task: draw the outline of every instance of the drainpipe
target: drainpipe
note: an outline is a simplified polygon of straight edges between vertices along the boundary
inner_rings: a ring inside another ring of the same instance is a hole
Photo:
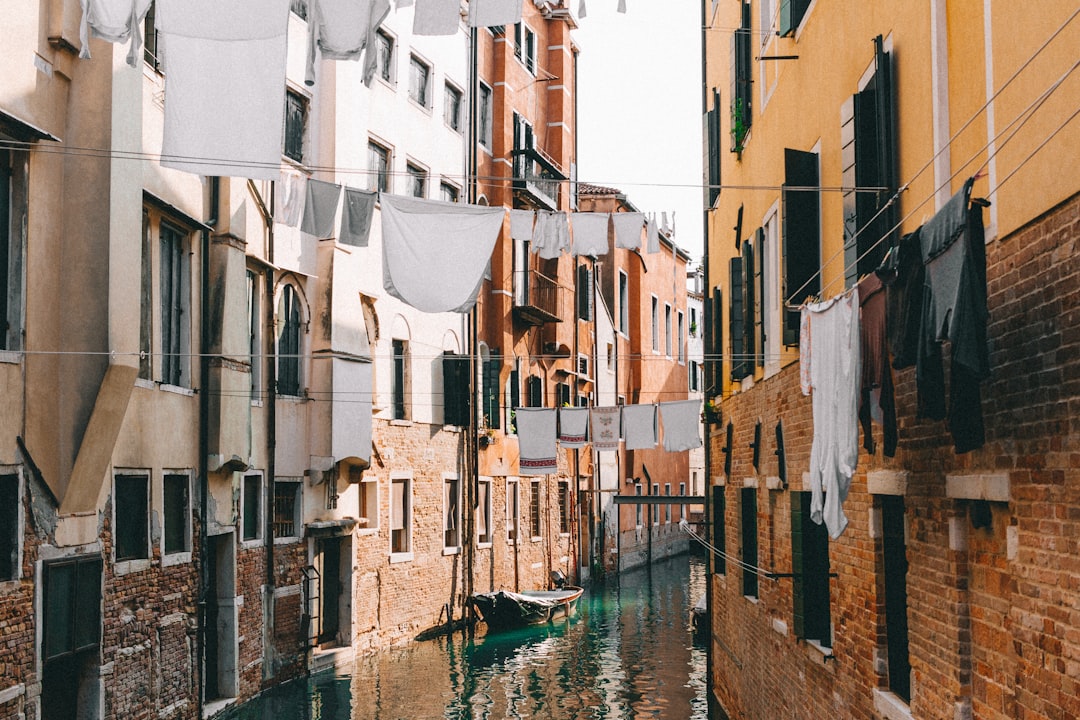
[[[479,368],[478,355],[478,328],[479,312],[475,303],[468,317],[469,377],[469,420],[465,435],[465,450],[467,461],[466,506],[464,529],[468,537],[463,544],[466,548],[465,569],[466,600],[464,609],[468,632],[471,637],[475,624],[475,610],[469,601],[474,591],[475,555],[476,550],[475,515],[478,502],[479,462],[478,434],[479,412],[477,377]],[[478,90],[479,86],[478,67],[478,28],[470,28],[467,65],[470,69],[469,114],[468,135],[466,144],[467,192],[469,202],[475,205],[477,198]]]
[[[209,265],[210,231],[205,227],[201,232],[200,305],[199,396],[199,421],[198,438],[200,497],[199,525],[198,580],[197,596],[199,600],[198,604],[196,636],[196,655],[199,660],[196,681],[197,701],[200,717],[203,709],[206,668],[203,661],[205,644],[204,635],[206,628],[205,616],[206,600],[205,596],[209,583],[207,575],[208,563],[208,544],[207,524],[209,481],[208,475],[209,375],[209,296]],[[210,216],[206,221],[207,226],[216,227],[218,220],[220,177],[210,177]]]

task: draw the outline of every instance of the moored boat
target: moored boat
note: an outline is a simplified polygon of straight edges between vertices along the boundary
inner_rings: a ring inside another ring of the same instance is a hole
[[[560,618],[569,618],[575,614],[577,601],[583,593],[583,588],[572,586],[567,586],[552,590],[536,590],[517,592],[503,590],[487,593],[477,593],[471,596],[471,602],[490,629],[502,629],[544,624]]]

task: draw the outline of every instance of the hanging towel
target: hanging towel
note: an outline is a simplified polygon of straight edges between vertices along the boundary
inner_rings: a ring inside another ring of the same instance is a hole
[[[641,248],[642,232],[644,224],[644,213],[630,212],[628,213],[613,213],[612,217],[615,233],[615,247],[637,250]]]
[[[280,172],[285,105],[287,33],[290,0],[157,0],[155,21],[168,49],[164,59],[165,101],[161,165],[201,175],[246,177],[263,180],[277,180]]]
[[[338,241],[343,244],[359,247],[367,247],[368,243],[372,219],[377,197],[377,193],[345,187],[341,226]]]
[[[660,246],[659,233],[655,218],[650,218],[646,224],[647,246],[647,253],[656,253],[660,251]]]
[[[654,448],[657,444],[657,413],[655,404],[643,404],[641,405],[627,405],[622,407],[622,415],[623,433],[625,437],[625,450]]]
[[[579,5],[579,9],[578,14],[579,18],[585,18],[587,15],[586,4],[586,0],[580,0]]]
[[[521,21],[523,0],[469,0],[469,27],[478,27],[507,26],[513,25]]]
[[[626,0],[619,0],[618,4],[617,9],[619,13],[626,13],[627,11]]]
[[[573,231],[573,256],[589,256],[594,258],[605,255],[608,250],[608,231],[611,214],[596,212],[578,212],[570,214]]]
[[[618,450],[621,430],[620,424],[621,410],[620,406],[610,406],[608,407],[594,407],[590,409],[590,436],[594,450],[601,451]]]
[[[91,58],[89,43],[90,31],[96,37],[115,43],[124,43],[130,39],[130,46],[126,61],[131,67],[138,67],[142,59],[142,25],[152,0],[80,0],[82,15],[80,26],[80,58],[87,59]]]
[[[341,60],[358,60],[365,47],[370,49],[365,59],[364,83],[370,85],[370,79],[367,70],[369,66],[374,70],[375,46],[374,40],[376,31],[390,11],[389,0],[310,0],[308,21],[309,35],[305,80],[306,85],[313,85],[315,81],[314,71],[317,48],[324,59]]]
[[[563,212],[537,211],[536,216],[536,223],[533,233],[532,251],[538,254],[541,259],[556,259],[569,249],[570,243],[569,227],[567,214]]]
[[[414,35],[423,36],[443,36],[456,34],[461,21],[460,8],[460,0],[417,0],[414,13],[413,31]]]
[[[383,238],[383,286],[391,295],[424,312],[466,312],[474,305],[484,272],[505,218],[504,207],[494,208],[401,196],[380,194]]]
[[[663,448],[669,452],[678,452],[702,447],[702,441],[700,436],[701,420],[701,402],[697,400],[663,402],[659,404],[659,408],[663,430]]]
[[[333,236],[333,228],[341,195],[342,186],[312,179],[308,180],[307,184],[303,217],[300,228],[302,232],[324,239]]]
[[[811,519],[818,524],[824,522],[832,538],[840,537],[848,522],[842,508],[858,458],[858,424],[857,409],[861,374],[858,289],[854,287],[849,293],[825,302],[806,305],[801,312],[810,315],[812,404],[813,436],[810,461]]]
[[[558,472],[556,450],[556,408],[515,408],[515,413],[520,453],[519,466],[519,475],[543,475]]]
[[[283,170],[275,187],[275,222],[296,228],[300,222],[302,212],[306,198],[306,189],[307,177],[299,173]]]
[[[515,209],[510,209],[510,226],[511,238],[515,240],[526,241],[531,241],[533,238],[533,225],[536,218],[536,212],[531,210]]]
[[[559,409],[559,444],[565,449],[581,448],[585,445],[589,418],[589,409],[584,407],[571,408],[565,407]]]

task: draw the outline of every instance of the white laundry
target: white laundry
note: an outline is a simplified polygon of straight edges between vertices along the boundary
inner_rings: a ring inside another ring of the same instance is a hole
[[[699,400],[661,402],[659,408],[663,430],[663,448],[669,452],[678,452],[702,447],[702,441],[700,436],[701,418],[701,404]]]
[[[520,454],[519,465],[519,474],[531,476],[549,474],[558,472],[556,437],[556,408],[515,408],[515,414]]]
[[[476,27],[509,26],[521,22],[523,0],[469,0],[469,26]]]
[[[582,448],[586,443],[589,418],[589,409],[585,407],[564,407],[559,409],[559,444],[566,449]]]
[[[310,0],[308,21],[309,37],[305,79],[307,86],[315,83],[315,69],[316,47],[324,59],[343,60],[357,60],[366,49],[364,80],[366,85],[371,82],[367,71],[370,65],[374,72],[374,64],[370,61],[375,58],[374,39],[376,31],[390,11],[389,0]]]
[[[284,122],[286,52],[289,0],[236,0],[226,3],[215,0],[157,0],[155,21],[169,51],[164,55],[165,103],[161,166],[208,176],[234,176],[273,181],[279,178]]]
[[[849,293],[825,302],[808,305],[801,311],[809,316],[812,361],[810,367],[814,432],[810,456],[811,519],[818,524],[824,522],[832,538],[840,537],[848,522],[842,508],[858,460],[858,418],[857,413],[860,379],[860,358],[859,305],[857,288],[853,288]]]
[[[592,442],[593,450],[604,451],[618,450],[621,431],[620,421],[622,409],[618,406],[590,407],[590,438]]]
[[[534,210],[514,209],[510,209],[510,228],[511,238],[515,240],[526,241],[531,241],[533,238],[533,225],[536,218],[536,214]]]
[[[304,212],[300,228],[302,232],[324,239],[333,236],[333,230],[341,195],[342,186],[312,179],[308,180],[306,189]]]
[[[380,194],[383,241],[383,286],[391,295],[424,312],[467,312],[475,303],[487,264],[505,219],[505,209],[399,196]]]
[[[585,18],[587,15],[586,0],[580,0],[578,14],[579,18]]]
[[[299,173],[282,170],[275,186],[275,222],[296,228],[299,224],[306,197],[306,187],[307,177]]]
[[[414,0],[397,0],[396,6],[399,10],[403,8],[410,7],[414,5]]]
[[[152,0],[80,0],[82,15],[80,26],[80,58],[86,59],[90,58],[89,38],[92,30],[94,36],[113,43],[122,43],[131,41],[126,63],[133,67],[138,67],[141,60],[143,38],[142,33],[143,22]]]
[[[605,255],[608,250],[608,232],[611,214],[596,212],[579,212],[570,214],[573,231],[573,255],[578,256],[589,256],[594,258]]]
[[[414,13],[413,34],[420,36],[438,36],[453,35],[457,33],[461,21],[460,6],[460,0],[416,0]]]
[[[612,220],[615,232],[615,247],[637,250],[641,248],[642,232],[645,221],[644,213],[632,212],[626,213],[612,213]]]
[[[567,214],[563,212],[536,211],[536,223],[533,233],[532,251],[538,254],[541,259],[556,259],[570,248],[569,226]]]
[[[359,247],[367,247],[374,210],[377,198],[377,193],[345,187],[340,232],[338,238],[338,243]]]
[[[660,247],[659,232],[655,218],[650,218],[646,224],[646,244],[648,253],[656,253],[660,251]]]
[[[658,434],[656,404],[642,404],[640,405],[627,405],[622,407],[622,420],[625,450],[654,448],[657,444],[657,438]]]
[[[799,340],[800,360],[800,384],[801,392],[806,396],[811,395],[812,387],[811,371],[812,363],[811,351],[812,341],[810,321],[811,315],[805,311],[800,313],[800,336]]]
[[[626,13],[627,11],[626,0],[619,0],[617,10],[620,13]]]

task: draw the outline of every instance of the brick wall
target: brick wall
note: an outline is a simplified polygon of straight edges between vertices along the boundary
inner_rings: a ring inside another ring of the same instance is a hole
[[[713,690],[731,717],[877,718],[874,689],[888,689],[881,546],[867,472],[890,469],[906,474],[907,582],[913,718],[1080,717],[1080,547],[1080,333],[1080,261],[1075,248],[1080,231],[1080,196],[1075,196],[1017,232],[986,246],[993,377],[982,385],[987,444],[980,450],[956,456],[944,423],[915,419],[914,369],[896,373],[900,448],[893,459],[879,454],[862,454],[844,510],[851,522],[842,536],[829,544],[834,659],[792,635],[791,579],[762,580],[757,602],[742,597],[740,570],[729,561],[726,575],[713,577]],[[790,490],[801,490],[813,434],[810,400],[799,393],[797,365],[723,402],[723,422],[710,437],[714,477],[723,476],[724,423],[734,425],[732,472],[727,480],[726,551],[740,556],[738,490],[747,478],[777,474],[771,429],[783,418]],[[760,481],[757,492],[759,566],[781,574],[791,570],[790,491],[770,490]],[[984,504],[965,491],[947,493],[946,478],[958,476],[1006,476],[1010,495]],[[750,464],[753,427],[758,418],[766,431],[765,464],[757,474]],[[989,509],[990,527],[974,527],[971,513]]]

